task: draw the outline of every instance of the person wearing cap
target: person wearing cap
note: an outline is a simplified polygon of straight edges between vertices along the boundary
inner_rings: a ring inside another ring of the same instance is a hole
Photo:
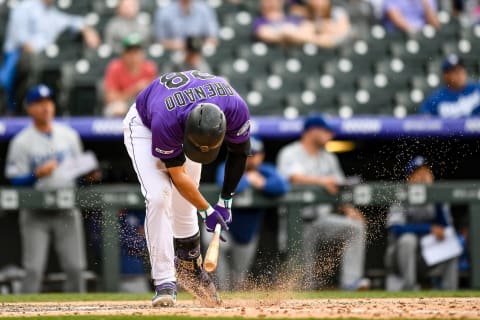
[[[444,84],[430,95],[421,105],[418,113],[423,114],[437,116],[444,118],[456,118],[480,115],[480,83],[475,81],[469,81],[467,71],[462,60],[457,55],[453,54],[447,57],[442,64],[442,68]]]
[[[143,38],[138,34],[131,34],[123,39],[123,53],[120,57],[111,61],[106,68],[104,80],[104,115],[109,117],[116,116],[125,116],[129,106],[134,102],[136,95],[148,85],[151,81],[157,77],[158,73],[156,65],[154,62],[146,59],[143,48]]]
[[[61,190],[75,187],[77,181],[70,177],[66,177],[59,168],[65,160],[81,155],[83,147],[78,133],[65,125],[54,122],[55,107],[52,90],[44,85],[38,85],[29,90],[26,97],[26,110],[32,120],[32,124],[21,130],[11,141],[9,145],[6,160],[5,176],[9,179],[12,185],[17,187],[31,186],[38,190],[47,191]],[[69,209],[29,209],[21,208],[19,215],[19,221],[22,244],[22,263],[26,273],[22,287],[22,293],[40,293],[42,280],[47,261],[49,244],[53,243],[59,258],[60,265],[66,275],[64,290],[68,292],[83,292],[87,289],[82,273],[86,268],[86,257],[83,224],[81,213],[77,208]]]
[[[153,306],[172,307],[176,304],[177,282],[196,297],[205,305],[214,306],[221,303],[212,280],[203,268],[200,246],[200,236],[197,212],[203,220],[207,231],[212,232],[220,226],[223,240],[232,218],[231,211],[234,193],[243,174],[250,149],[250,116],[248,105],[226,80],[215,75],[195,70],[162,74],[139,94],[124,119],[124,143],[138,177],[146,203],[145,232],[152,270],[151,274],[155,288],[155,294],[152,300]],[[211,206],[199,190],[202,165],[215,162],[224,141],[227,153],[223,183],[217,203]]]
[[[95,29],[87,26],[83,17],[69,14],[58,9],[55,5],[53,0],[25,0],[18,3],[10,12],[3,46],[4,54],[3,64],[0,68],[0,86],[3,86],[7,94],[8,112],[13,113],[18,112],[26,90],[31,82],[35,82],[41,67],[41,62],[38,55],[48,47],[53,44],[61,33],[67,30],[81,34],[85,43],[88,47],[95,48],[100,44],[100,39]]]
[[[246,209],[237,209],[233,210],[235,217],[230,225],[229,233],[225,234],[227,240],[226,245],[222,247],[216,272],[217,282],[221,290],[238,290],[245,286],[247,281],[248,273],[253,263],[257,248],[262,221],[265,213],[264,209],[251,207]],[[236,189],[236,194],[241,193],[248,189],[255,190],[267,196],[276,197],[283,195],[290,190],[290,184],[284,177],[279,174],[275,166],[272,164],[264,162],[265,154],[263,142],[259,138],[251,137],[251,154],[247,159],[245,171]],[[224,162],[217,167],[216,179],[217,185],[222,186],[224,182],[225,163]]]
[[[151,40],[151,31],[148,25],[141,20],[139,15],[140,5],[139,0],[120,0],[116,9],[116,15],[110,19],[106,25],[104,35],[105,43],[109,45],[116,54],[121,54],[123,50],[123,40],[131,34],[139,34],[147,46]]]
[[[364,270],[366,238],[365,218],[359,210],[350,205],[344,205],[337,209],[343,214],[334,214],[334,208],[327,204],[318,204],[302,209],[303,227],[303,260],[305,273],[303,287],[308,290],[317,289],[318,282],[317,276],[322,276],[322,270],[317,270],[315,266],[319,254],[318,248],[326,249],[329,256],[337,256],[338,247],[331,247],[332,242],[341,244],[341,264],[340,287],[345,290],[357,290],[368,289],[370,284],[368,279],[364,277]],[[303,132],[299,141],[292,142],[281,149],[277,158],[277,167],[280,173],[287,178],[292,185],[304,185],[323,188],[331,194],[337,194],[339,189],[346,179],[335,154],[328,152],[325,148],[326,144],[334,138],[334,130],[321,115],[314,114],[309,116],[305,119]]]
[[[417,278],[421,275],[438,277],[440,281],[436,284],[432,282],[437,289],[454,290],[458,289],[458,258],[453,258],[428,267],[421,256],[419,246],[421,237],[431,234],[439,240],[444,239],[446,228],[453,228],[453,224],[449,206],[442,203],[434,204],[409,205],[401,204],[392,204],[388,210],[387,219],[387,227],[389,232],[387,249],[385,257],[385,265],[387,269],[386,290],[418,290]],[[416,156],[409,161],[405,169],[406,183],[411,184],[432,184],[434,180],[434,175],[425,158],[421,156]]]
[[[383,6],[383,18],[386,29],[391,32],[399,31],[409,34],[417,33],[423,29],[426,25],[430,25],[436,29],[440,29],[441,25],[438,16],[438,4],[437,0],[385,0]]]

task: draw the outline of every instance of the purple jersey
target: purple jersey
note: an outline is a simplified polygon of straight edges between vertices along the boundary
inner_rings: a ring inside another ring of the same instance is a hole
[[[152,155],[163,160],[176,157],[183,152],[183,145],[185,125],[189,113],[198,103],[207,102],[217,105],[224,112],[227,125],[225,139],[232,143],[243,143],[249,138],[250,118],[247,104],[225,79],[206,73],[194,70],[170,73],[161,76],[155,80],[137,96],[136,107],[142,121],[152,132]]]

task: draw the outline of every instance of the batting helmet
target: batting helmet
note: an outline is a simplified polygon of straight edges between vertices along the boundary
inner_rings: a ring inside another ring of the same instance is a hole
[[[222,111],[217,105],[209,103],[203,103],[194,107],[189,113],[186,124],[183,149],[187,157],[192,160],[204,164],[212,163],[216,158],[218,154],[226,132],[226,122],[224,113]]]

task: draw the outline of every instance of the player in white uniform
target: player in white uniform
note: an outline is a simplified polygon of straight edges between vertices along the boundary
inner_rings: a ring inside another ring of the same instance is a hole
[[[61,162],[69,157],[76,156],[82,152],[82,145],[78,134],[70,128],[53,122],[55,110],[55,105],[52,99],[52,92],[45,84],[31,88],[26,97],[27,112],[33,120],[33,124],[25,128],[16,135],[9,145],[5,172],[6,176],[14,186],[33,186],[39,190],[56,190],[75,186],[75,180],[67,179],[56,169]],[[81,274],[86,267],[85,246],[83,224],[79,209],[46,210],[20,209],[20,226],[22,245],[22,262],[26,272],[22,289],[23,293],[36,293],[40,291],[42,278],[47,260],[49,244],[52,240],[59,257],[60,264],[67,277],[64,290],[68,292],[85,292],[86,286]]]

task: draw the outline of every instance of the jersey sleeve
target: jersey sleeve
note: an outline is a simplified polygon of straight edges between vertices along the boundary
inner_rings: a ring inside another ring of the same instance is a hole
[[[418,110],[418,114],[423,114],[438,115],[438,111],[437,109],[438,105],[438,101],[440,100],[439,94],[436,92],[423,101]]]
[[[33,170],[28,152],[28,146],[22,144],[22,142],[18,139],[13,139],[8,149],[6,161],[5,176],[10,179],[14,178],[23,177],[32,174]]]
[[[158,116],[154,116],[152,120],[151,130],[152,132],[152,146],[151,151],[153,156],[157,158],[164,159],[171,159],[177,157],[183,153],[183,132],[179,125],[174,127],[165,125],[165,121],[164,121]]]
[[[246,103],[243,99],[238,96],[234,100],[233,106],[227,109],[225,113],[227,124],[227,128],[225,138],[228,142],[235,144],[239,144],[244,142],[248,140],[250,135],[250,115],[248,107]]]

